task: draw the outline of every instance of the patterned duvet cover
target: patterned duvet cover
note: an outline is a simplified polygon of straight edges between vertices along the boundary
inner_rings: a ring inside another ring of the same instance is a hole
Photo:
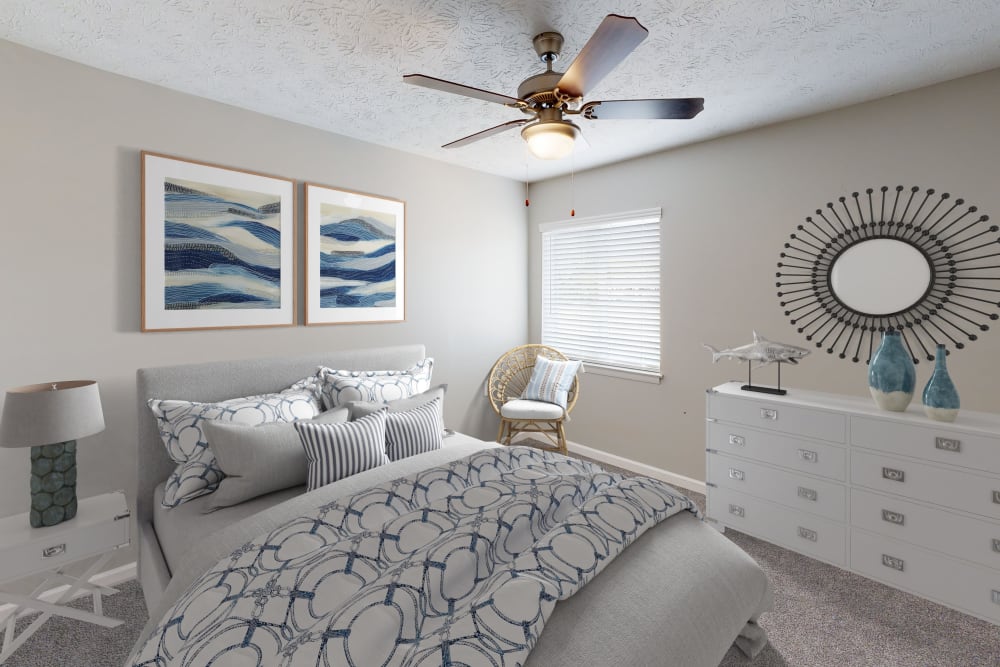
[[[523,446],[487,450],[341,498],[243,545],[196,580],[134,649],[127,666],[353,666],[522,665],[557,601],[573,595],[646,530],[679,511],[697,511],[689,500],[658,480],[609,474],[592,464]]]

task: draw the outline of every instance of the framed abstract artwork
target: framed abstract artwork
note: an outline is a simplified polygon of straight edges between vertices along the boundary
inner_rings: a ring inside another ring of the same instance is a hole
[[[295,183],[291,180],[151,153],[142,152],[142,331],[152,331],[295,325]]]
[[[404,320],[405,205],[403,201],[305,183],[306,324],[397,322]]]

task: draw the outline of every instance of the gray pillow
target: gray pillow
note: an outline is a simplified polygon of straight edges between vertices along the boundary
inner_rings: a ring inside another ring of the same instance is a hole
[[[426,391],[406,398],[397,399],[383,403],[372,402],[352,401],[346,404],[350,411],[350,418],[353,421],[361,418],[387,407],[389,413],[405,412],[427,404],[436,399],[440,399],[443,404],[448,384],[441,384]]]
[[[225,477],[221,481],[217,490],[209,496],[206,512],[238,504],[264,494],[306,484],[308,475],[308,462],[298,434],[292,422],[263,424],[254,426],[213,421],[205,421],[204,426],[208,442]],[[339,407],[323,413],[312,419],[302,420],[311,423],[343,423],[348,421],[349,411],[346,407]]]

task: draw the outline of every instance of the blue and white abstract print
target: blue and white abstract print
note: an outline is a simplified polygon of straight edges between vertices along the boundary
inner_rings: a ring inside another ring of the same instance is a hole
[[[281,307],[281,201],[274,195],[169,177],[164,179],[164,306],[165,310],[276,309]]]
[[[241,546],[197,579],[136,646],[127,664],[136,667],[196,665],[407,667],[438,667],[442,665],[520,666],[534,646],[557,601],[568,598],[596,576],[620,552],[653,525],[683,510],[695,511],[691,502],[657,480],[609,474],[590,463],[525,447],[490,449],[320,505],[312,515],[300,517]]]
[[[377,211],[363,211],[327,202],[320,204],[320,308],[347,308],[392,307],[396,305],[396,239],[395,216]]]

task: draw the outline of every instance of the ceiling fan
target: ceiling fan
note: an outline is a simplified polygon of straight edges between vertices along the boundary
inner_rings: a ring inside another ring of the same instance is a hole
[[[411,84],[504,105],[521,111],[530,117],[510,121],[445,144],[443,148],[458,148],[515,127],[522,127],[521,133],[533,155],[541,159],[561,159],[572,151],[576,139],[582,136],[579,126],[563,117],[567,115],[580,115],[590,120],[611,119],[691,119],[703,110],[703,98],[651,99],[592,101],[581,104],[584,95],[626,58],[648,36],[648,31],[635,18],[608,14],[564,74],[552,69],[562,50],[563,36],[557,32],[543,32],[533,38],[534,49],[546,66],[546,71],[527,78],[518,86],[517,98],[421,74],[404,75],[404,81]]]

